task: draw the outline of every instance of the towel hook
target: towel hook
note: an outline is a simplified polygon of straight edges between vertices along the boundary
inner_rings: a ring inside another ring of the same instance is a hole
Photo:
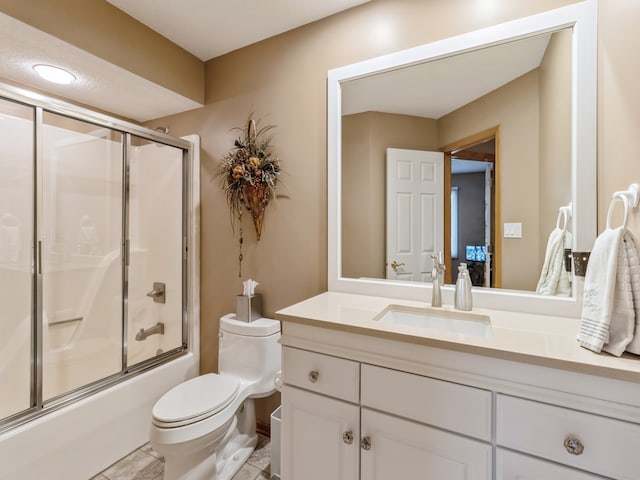
[[[616,201],[621,201],[624,206],[624,217],[622,226],[625,231],[627,229],[629,216],[629,210],[633,208],[637,208],[640,200],[640,185],[636,184],[631,184],[628,190],[614,192],[607,214],[607,221],[606,225],[607,229],[610,229],[610,225],[611,215]]]

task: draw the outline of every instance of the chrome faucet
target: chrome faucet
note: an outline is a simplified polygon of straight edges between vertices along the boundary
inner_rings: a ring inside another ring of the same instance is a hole
[[[445,266],[442,262],[442,254],[441,252],[437,255],[433,254],[431,256],[433,263],[433,267],[431,275],[432,277],[432,294],[431,307],[442,307],[442,303],[440,283],[440,275],[445,271]]]

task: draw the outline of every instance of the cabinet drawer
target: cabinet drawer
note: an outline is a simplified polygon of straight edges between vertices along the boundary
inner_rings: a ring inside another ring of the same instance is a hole
[[[497,444],[619,480],[637,480],[640,469],[640,456],[637,449],[640,444],[640,425],[555,406],[503,395],[499,395],[497,402]],[[564,442],[571,442],[566,448]]]
[[[604,480],[604,477],[597,476],[568,467],[549,462],[530,456],[498,448],[496,455],[496,480]]]
[[[491,441],[492,407],[492,394],[488,391],[421,376],[369,365],[363,363],[362,370],[361,400],[362,405],[445,429],[461,433],[487,441]]]
[[[297,386],[312,391],[353,402],[359,402],[360,364],[357,362],[289,347],[283,347],[283,379],[286,384]]]

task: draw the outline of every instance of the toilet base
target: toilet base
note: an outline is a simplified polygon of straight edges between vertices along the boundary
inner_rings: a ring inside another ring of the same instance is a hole
[[[230,480],[241,468],[255,449],[258,441],[255,424],[255,408],[253,399],[247,399],[240,407],[228,426],[219,436],[205,439],[200,439],[203,443],[196,441],[199,445],[192,443],[176,450],[165,453],[165,472],[162,480]]]
[[[233,451],[235,452],[230,458],[218,465],[217,476],[213,477],[217,480],[230,480],[242,467],[253,452],[254,451],[258,441],[257,435],[252,436],[254,437],[242,436],[245,438],[237,438],[238,441],[242,440],[241,446],[236,446]]]

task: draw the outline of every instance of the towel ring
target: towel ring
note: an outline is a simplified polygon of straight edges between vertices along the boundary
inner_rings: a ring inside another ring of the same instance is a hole
[[[607,215],[606,228],[609,229],[611,228],[611,217],[616,202],[619,201],[623,203],[624,207],[624,217],[622,226],[623,230],[626,230],[628,226],[629,212],[631,207],[630,202],[627,196],[621,194],[615,193],[611,201],[609,206]]]
[[[607,217],[606,228],[610,230],[611,216],[616,201],[621,201],[624,206],[624,218],[622,226],[625,231],[628,227],[629,211],[633,208],[637,208],[640,200],[640,185],[636,184],[631,184],[628,190],[624,191],[618,191],[614,193],[608,210]]]
[[[571,216],[572,208],[571,202],[568,206],[564,206],[559,208],[559,213],[556,224],[556,228],[563,230],[567,229],[568,222]],[[562,227],[560,227],[560,222],[562,218]]]

